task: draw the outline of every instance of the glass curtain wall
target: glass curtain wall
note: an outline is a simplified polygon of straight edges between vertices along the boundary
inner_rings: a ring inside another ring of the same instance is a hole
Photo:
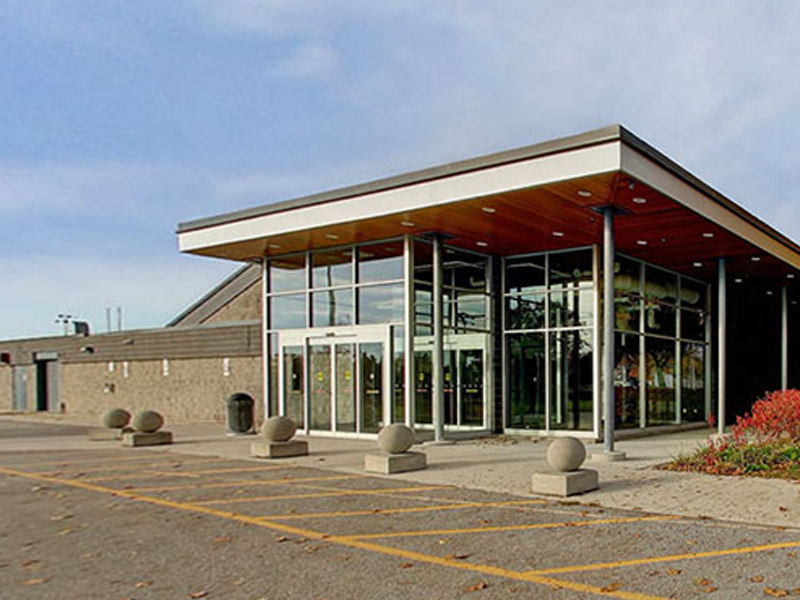
[[[596,284],[594,251],[591,247],[572,250],[548,252],[504,259],[504,334],[506,349],[506,426],[515,429],[546,430],[592,430],[594,421],[595,324]]]
[[[706,333],[708,286],[704,283],[625,256],[618,256],[615,265],[615,371],[616,427],[629,428],[705,420],[706,354],[709,348]]]
[[[487,426],[486,396],[489,365],[490,303],[491,295],[489,258],[485,255],[443,245],[442,265],[444,356],[443,366],[444,394],[444,425],[480,428]],[[433,257],[432,244],[425,240],[414,240],[414,314],[415,380],[414,399],[416,424],[432,425],[432,391],[433,303]]]
[[[403,418],[404,368],[404,253],[403,241],[395,239],[359,245],[286,255],[268,259],[266,271],[265,350],[267,354],[268,402],[271,414],[277,414],[282,410],[303,428],[308,414],[310,428],[321,430],[375,432],[392,416],[384,414],[383,394],[386,388],[394,400],[388,403],[398,420]],[[324,329],[323,336],[344,332],[349,338],[334,342],[312,341],[307,345],[284,346],[281,357],[281,332],[305,330],[312,336],[315,329]],[[391,326],[389,349],[382,339],[358,339],[359,326]],[[383,367],[385,361],[391,361],[389,386],[384,388],[385,375]]]

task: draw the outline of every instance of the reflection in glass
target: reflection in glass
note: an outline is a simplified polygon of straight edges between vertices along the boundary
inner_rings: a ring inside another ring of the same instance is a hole
[[[593,428],[593,367],[592,330],[573,330],[550,333],[550,362],[551,366],[550,387],[550,429],[560,429],[587,430]]]
[[[356,410],[355,377],[354,344],[336,344],[335,349],[336,395],[336,425],[337,431],[350,432],[356,432]]]
[[[273,329],[281,329],[302,328],[306,328],[306,295],[304,294],[296,294],[277,296],[270,298],[270,327]]]
[[[575,286],[588,287],[593,287],[593,258],[591,248],[573,251],[563,252],[554,252],[549,255],[549,283],[550,289],[561,287],[571,287]]]
[[[360,359],[361,405],[361,431],[367,433],[377,433],[383,424],[382,412],[383,386],[383,343],[365,343],[359,345]]]
[[[457,352],[454,350],[445,350],[443,353],[443,384],[444,406],[444,423],[448,425],[457,425],[458,382],[457,361]]]
[[[487,321],[487,297],[484,295],[477,295],[466,292],[459,292],[457,306],[455,314],[455,325],[457,329],[471,329],[486,330],[488,326]]]
[[[478,426],[483,425],[484,389],[484,351],[479,349],[460,350],[459,355],[461,418],[461,425]]]
[[[432,283],[433,277],[433,255],[432,244],[428,242],[419,240],[414,240],[414,276],[415,280]]]
[[[304,416],[304,381],[303,346],[288,346],[283,348],[284,364],[284,377],[285,415],[292,419],[299,429],[303,429],[305,421]]]
[[[359,246],[358,251],[358,269],[359,283],[403,279],[403,256],[404,252],[402,240],[365,246]]]
[[[667,271],[646,264],[645,269],[645,281],[644,292],[646,297],[673,304],[677,302],[677,276]]]
[[[683,306],[703,310],[705,309],[706,295],[706,285],[683,277],[681,281],[680,301]]]
[[[359,288],[359,324],[371,324],[403,321],[404,303],[403,284],[391,284],[389,285],[369,286]]]
[[[336,250],[315,252],[311,255],[312,269],[312,281],[314,287],[328,287],[346,285],[352,284],[352,248],[345,248]]]
[[[313,313],[312,326],[317,327],[349,325],[353,324],[354,317],[353,296],[352,289],[347,289],[331,290],[320,292],[316,292],[312,293]]]
[[[614,300],[615,304],[615,328],[619,330],[637,332],[640,328],[641,297],[631,294],[621,295],[617,295]]]
[[[310,428],[316,430],[331,430],[331,347],[327,345],[312,345],[309,352],[310,388],[309,400],[310,422]]]
[[[507,298],[506,329],[539,329],[545,327],[545,294],[531,294],[523,296]]]
[[[594,295],[592,289],[550,292],[550,327],[591,326],[593,318],[593,309]]]
[[[647,403],[647,421],[648,425],[666,424],[675,422],[676,417],[675,406],[675,386],[675,340],[646,337],[645,342],[646,395]]]
[[[444,285],[469,290],[486,291],[486,279],[487,261],[486,257],[476,255],[451,248],[445,248],[443,263],[443,279]]]
[[[268,334],[269,370],[269,416],[275,416],[279,414],[279,357],[278,334]]]
[[[432,353],[429,351],[415,351],[414,355],[415,365],[415,387],[414,391],[415,413],[415,419],[418,424],[432,424]]]
[[[625,331],[639,331],[640,327],[641,298],[640,293],[640,286],[641,264],[623,257],[618,257],[615,266],[614,284],[615,288],[615,328]]]
[[[545,373],[546,363],[544,334],[533,333],[507,336],[508,344],[508,391],[509,407],[508,424],[509,428],[530,429],[545,429]]]
[[[675,337],[676,333],[676,310],[673,306],[652,301],[653,300],[645,300],[645,332],[652,333],[664,336]]]
[[[276,292],[303,290],[306,286],[305,254],[296,255],[278,258],[269,260],[269,266],[270,292]]]
[[[393,329],[393,381],[392,385],[393,393],[393,412],[391,422],[398,423],[404,422],[405,418],[405,374],[404,345],[405,327],[396,325]]]
[[[682,343],[681,369],[682,389],[681,397],[682,420],[686,422],[701,422],[705,420],[705,344],[689,343]]]
[[[685,310],[681,310],[681,338],[702,341],[706,339],[705,324],[705,313],[701,311]]]
[[[614,374],[616,421],[616,426],[622,428],[638,427],[640,423],[639,413],[640,391],[640,385],[639,336],[621,333],[615,333],[615,365]]]
[[[505,275],[506,287],[505,291],[508,293],[521,293],[542,290],[545,288],[545,258],[543,254],[536,256],[526,257],[511,259],[507,259],[505,263]]]

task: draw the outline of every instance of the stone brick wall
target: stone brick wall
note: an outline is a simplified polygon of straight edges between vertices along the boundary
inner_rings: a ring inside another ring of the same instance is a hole
[[[203,323],[213,323],[236,322],[257,320],[261,320],[262,316],[261,291],[261,283],[257,282],[211,316],[203,321]]]
[[[12,367],[5,364],[0,364],[0,412],[11,411],[13,407],[13,392],[12,387],[13,383],[12,374]]]
[[[227,376],[223,358],[177,359],[168,361],[168,374],[165,375],[163,360],[149,360],[135,361],[106,363],[69,363],[60,365],[60,402],[64,403],[67,414],[98,421],[105,410],[114,407],[122,407],[134,414],[139,410],[150,409],[160,412],[167,422],[225,422],[225,399],[234,392],[246,392],[256,400],[256,424],[263,418],[263,401],[261,375],[261,357],[233,357],[228,360]]]

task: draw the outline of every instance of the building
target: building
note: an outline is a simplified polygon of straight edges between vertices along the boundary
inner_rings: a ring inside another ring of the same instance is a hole
[[[746,409],[762,391],[790,386],[800,374],[790,357],[797,338],[795,299],[800,250],[797,244],[707,185],[619,125],[588,133],[301,198],[179,224],[178,235],[182,252],[260,264],[263,271],[263,370],[266,414],[289,414],[306,432],[342,436],[374,435],[386,422],[403,422],[434,438],[500,432],[604,437],[604,422],[623,430],[698,426],[714,413],[721,426]]]
[[[257,417],[263,416],[261,364],[261,308],[260,266],[245,265],[162,328],[124,331],[94,335],[73,335],[0,341],[0,412],[63,413],[95,422],[110,407],[123,407],[132,412],[145,409],[158,410],[169,421],[225,421],[225,399],[234,392],[245,392],[257,399]]]

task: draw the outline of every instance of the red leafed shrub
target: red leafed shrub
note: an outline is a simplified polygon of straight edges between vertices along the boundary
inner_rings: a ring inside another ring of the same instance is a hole
[[[735,440],[741,442],[750,439],[758,441],[775,441],[784,440],[792,443],[800,442],[800,390],[794,389],[769,392],[763,399],[757,400],[754,404],[751,412],[737,418],[737,422],[732,428]]]

